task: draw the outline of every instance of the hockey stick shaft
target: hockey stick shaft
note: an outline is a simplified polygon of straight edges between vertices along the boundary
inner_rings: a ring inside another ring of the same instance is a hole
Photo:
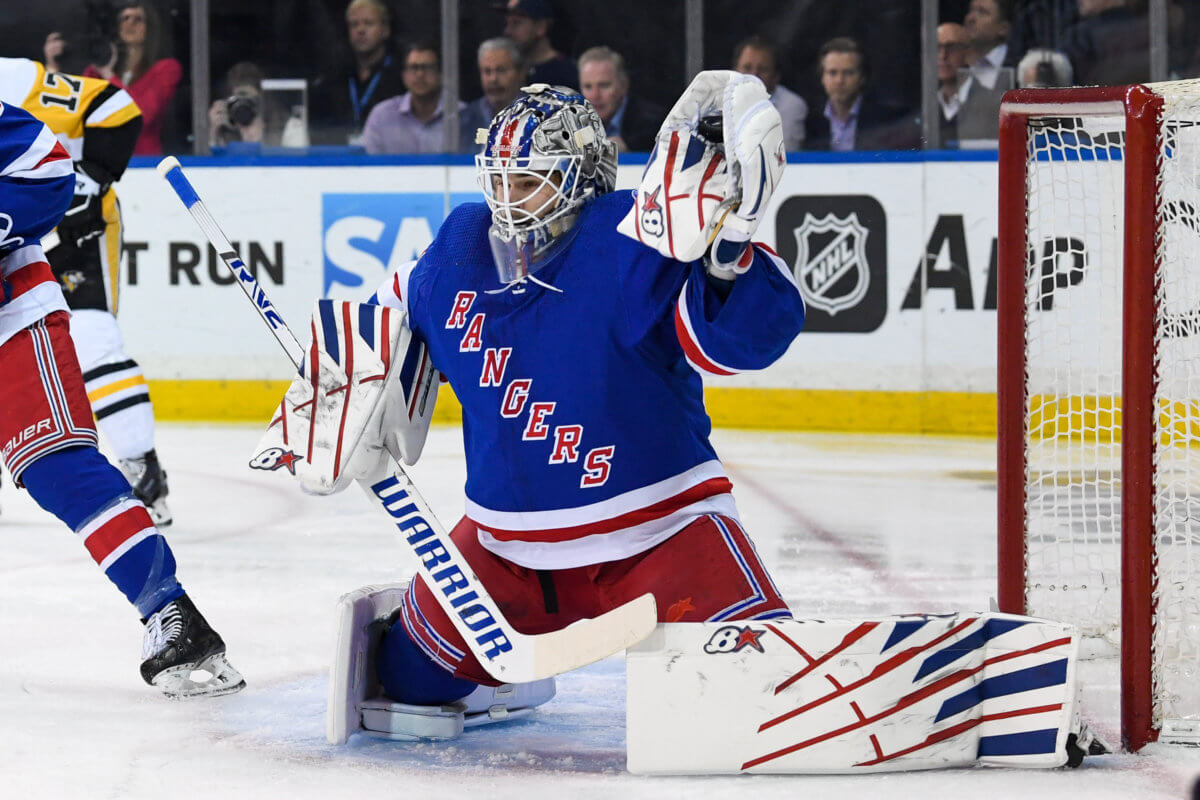
[[[184,174],[178,160],[174,157],[167,157],[157,167],[159,174],[165,178],[208,239],[222,260],[237,279],[239,285],[297,368],[303,363],[304,351],[266,294],[215,221]]]
[[[508,683],[528,682],[555,675],[591,663],[628,647],[646,637],[657,624],[656,603],[649,593],[598,617],[580,621],[558,631],[536,635],[521,634],[511,626],[401,466],[388,454],[379,475],[357,481],[376,507],[387,514],[417,560],[418,569],[436,599],[485,670],[496,679]],[[253,275],[246,268],[184,174],[178,161],[170,156],[159,164],[158,168],[222,258],[296,367],[303,363],[304,351]]]

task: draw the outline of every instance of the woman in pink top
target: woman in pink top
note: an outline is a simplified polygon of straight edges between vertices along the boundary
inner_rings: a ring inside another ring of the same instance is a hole
[[[173,58],[159,58],[162,44],[162,28],[159,16],[151,5],[145,2],[134,2],[123,8],[118,17],[118,32],[119,42],[109,63],[102,66],[90,65],[84,75],[101,77],[128,91],[142,112],[143,126],[134,151],[135,155],[162,155],[161,131],[168,108],[182,74],[181,64]]]

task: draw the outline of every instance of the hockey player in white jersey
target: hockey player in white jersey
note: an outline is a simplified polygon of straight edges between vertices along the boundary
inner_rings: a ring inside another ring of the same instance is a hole
[[[176,577],[174,555],[127,480],[97,449],[97,435],[83,378],[70,337],[68,308],[39,241],[60,221],[70,202],[76,181],[69,154],[47,126],[19,108],[0,102],[0,377],[0,441],[4,463],[18,486],[23,486],[38,504],[74,531],[89,554],[138,612],[145,624],[141,670],[142,678],[171,697],[229,694],[242,688],[245,682],[225,658],[225,643],[194,606]],[[62,643],[73,660],[83,658],[71,642]]]

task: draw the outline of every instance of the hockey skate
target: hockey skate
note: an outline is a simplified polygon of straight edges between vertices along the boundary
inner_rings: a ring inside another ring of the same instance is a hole
[[[421,706],[398,703],[383,694],[375,673],[375,653],[408,585],[394,585],[368,586],[343,596],[339,601],[338,624],[333,662],[331,666],[327,718],[327,740],[333,744],[344,744],[353,733],[360,732],[375,737],[399,740],[456,738],[468,727],[516,719],[530,714],[535,708],[555,697],[555,683],[553,677],[522,684],[507,684],[496,687],[480,686],[461,700],[441,706]]]
[[[245,687],[244,677],[226,660],[224,641],[209,625],[186,594],[164,606],[145,621],[141,671],[143,679],[172,699],[217,696],[234,693]]]
[[[120,460],[120,468],[132,486],[135,497],[145,505],[155,525],[160,528],[167,527],[174,521],[166,502],[168,492],[167,475],[159,464],[155,450],[151,449],[139,457]]]

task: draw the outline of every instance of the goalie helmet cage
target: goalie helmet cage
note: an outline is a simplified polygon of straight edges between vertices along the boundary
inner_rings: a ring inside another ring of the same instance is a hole
[[[1085,641],[1120,649],[1121,738],[1130,751],[1156,740],[1200,744],[1200,210],[1200,80],[1129,86],[1012,91],[1003,98],[1000,125],[998,262],[998,381],[999,609],[1070,622],[1079,627]]]

